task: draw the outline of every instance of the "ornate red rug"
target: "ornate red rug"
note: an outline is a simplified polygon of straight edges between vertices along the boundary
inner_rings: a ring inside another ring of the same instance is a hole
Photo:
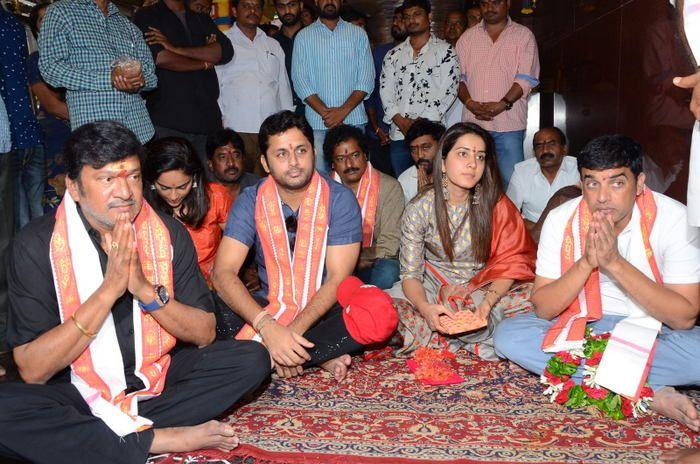
[[[211,462],[218,463],[350,463],[361,464],[515,462],[540,463],[632,463],[653,462],[661,451],[681,447],[698,446],[698,436],[686,427],[655,415],[628,421],[614,421],[589,410],[570,410],[547,401],[536,377],[507,362],[491,363],[461,353],[459,374],[467,380],[462,384],[438,387],[423,386],[415,381],[403,359],[387,358],[366,361],[356,357],[346,380],[339,384],[323,371],[316,370],[302,377],[286,381],[274,380],[256,400],[235,410],[225,420],[236,428],[242,445],[231,453],[205,451],[187,455],[158,456],[151,461],[158,464]],[[691,395],[697,402],[700,392],[693,391]]]

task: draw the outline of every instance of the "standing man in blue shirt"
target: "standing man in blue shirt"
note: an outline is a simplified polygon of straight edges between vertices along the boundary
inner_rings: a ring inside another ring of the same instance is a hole
[[[43,214],[42,199],[44,187],[44,154],[40,128],[33,110],[28,90],[27,63],[27,38],[25,29],[11,13],[0,7],[0,95],[4,102],[8,117],[12,143],[12,153],[7,160],[10,164],[9,168],[13,186],[14,217],[13,217],[15,229],[21,228],[31,220]]]
[[[148,141],[154,136],[154,128],[146,108],[146,103],[139,93],[154,89],[157,84],[154,63],[149,49],[140,30],[118,11],[118,7],[108,0],[64,0],[53,4],[49,7],[43,21],[39,36],[39,68],[46,82],[54,87],[67,89],[66,97],[72,129],[97,120],[114,120],[122,123],[134,132],[142,144]],[[136,65],[127,71],[124,67],[112,66],[118,58],[128,58],[139,63],[140,71]]]
[[[316,168],[323,173],[328,171],[323,154],[323,143],[328,130],[342,123],[357,126],[363,129],[367,121],[367,115],[362,102],[368,98],[374,88],[375,71],[368,37],[364,30],[340,19],[341,0],[315,0],[320,15],[318,20],[300,31],[295,41],[292,65],[292,78],[294,87],[299,97],[306,102],[306,117],[314,132],[314,145],[316,153]]]

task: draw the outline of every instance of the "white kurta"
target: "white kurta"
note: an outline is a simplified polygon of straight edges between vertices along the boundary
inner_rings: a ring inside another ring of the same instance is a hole
[[[700,227],[700,122],[696,121],[693,131],[691,147],[689,171],[689,179],[687,197],[688,219],[689,224],[693,226]],[[687,40],[690,46],[696,61],[700,61],[700,0],[686,0],[684,3],[684,28]]]

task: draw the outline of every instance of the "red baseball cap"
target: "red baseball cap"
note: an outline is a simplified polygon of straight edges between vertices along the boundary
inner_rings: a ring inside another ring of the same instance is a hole
[[[375,286],[364,284],[358,277],[350,276],[341,282],[337,290],[337,298],[339,303],[343,308],[343,317],[347,330],[354,340],[364,345],[382,342],[390,337],[396,329],[398,322],[398,315],[391,298],[388,294]]]

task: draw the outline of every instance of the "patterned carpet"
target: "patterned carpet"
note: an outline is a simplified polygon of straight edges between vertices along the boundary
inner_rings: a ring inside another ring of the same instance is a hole
[[[627,422],[609,420],[587,410],[569,412],[559,405],[549,403],[542,393],[535,377],[508,363],[488,363],[463,355],[459,372],[467,381],[461,384],[445,387],[429,387],[418,384],[406,368],[404,360],[392,358],[365,360],[356,358],[347,379],[339,385],[324,372],[317,371],[290,381],[274,380],[257,400],[233,412],[226,420],[236,428],[242,445],[231,453],[207,451],[186,455],[160,456],[150,461],[158,464],[211,462],[255,464],[288,463],[471,463],[478,462],[501,463],[515,462],[542,463],[652,463],[660,451],[698,444],[698,435],[674,422],[654,415]],[[700,400],[700,392],[689,392],[696,401]]]

